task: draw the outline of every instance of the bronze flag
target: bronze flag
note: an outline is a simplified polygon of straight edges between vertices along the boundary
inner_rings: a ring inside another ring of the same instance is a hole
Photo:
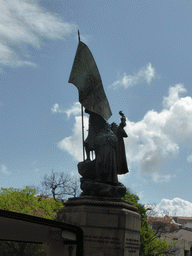
[[[99,71],[96,64],[92,54],[86,44],[80,41],[79,42],[75,57],[71,72],[69,79],[69,83],[73,84],[78,88],[79,92],[79,102],[88,110],[100,115],[107,121],[110,117],[112,115],[109,104],[104,91]]]

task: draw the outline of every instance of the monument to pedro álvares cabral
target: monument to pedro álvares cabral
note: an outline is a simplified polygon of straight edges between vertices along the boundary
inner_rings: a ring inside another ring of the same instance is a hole
[[[81,196],[74,198],[69,198],[64,207],[59,210],[57,218],[61,221],[79,226],[83,229],[84,237],[84,256],[139,256],[139,242],[141,221],[140,216],[134,206],[121,198],[125,195],[126,189],[124,185],[118,181],[118,175],[128,173],[124,142],[124,138],[129,137],[124,129],[126,125],[126,119],[121,110],[119,113],[121,117],[119,126],[115,123],[110,124],[107,122],[112,114],[102,83],[100,75],[94,59],[88,47],[80,39],[79,34],[79,42],[71,72],[68,82],[73,84],[78,88],[79,94],[79,101],[82,107],[83,160],[84,161],[78,163],[78,171],[81,176],[80,180],[82,192]],[[83,122],[83,107],[89,115],[89,129],[87,138],[84,141]],[[94,152],[95,158],[91,157],[91,152]]]

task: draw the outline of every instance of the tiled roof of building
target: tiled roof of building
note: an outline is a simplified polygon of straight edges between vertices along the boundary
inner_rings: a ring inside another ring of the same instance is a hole
[[[176,217],[179,219],[191,220],[192,222],[192,217]]]
[[[147,220],[149,224],[156,223],[160,223],[160,222],[165,224],[168,225],[176,226],[180,226],[182,225],[177,223],[172,219],[173,218],[169,216],[166,216],[162,217],[147,217]]]

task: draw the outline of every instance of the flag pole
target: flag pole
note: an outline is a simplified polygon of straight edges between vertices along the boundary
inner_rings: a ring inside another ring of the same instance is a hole
[[[82,121],[82,136],[83,150],[83,161],[85,161],[85,155],[84,142],[84,124],[83,111],[83,106],[81,103],[81,107]]]
[[[78,37],[80,43],[80,33],[78,29]]]
[[[83,110],[83,106],[81,103],[81,108],[82,122],[82,137],[83,151],[83,161],[85,161],[85,156],[84,141],[84,125]],[[80,43],[80,33],[78,29],[78,37]]]

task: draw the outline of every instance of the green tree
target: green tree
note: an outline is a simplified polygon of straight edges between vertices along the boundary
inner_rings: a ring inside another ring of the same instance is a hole
[[[141,216],[141,221],[140,242],[140,255],[143,256],[145,255],[149,256],[166,255],[173,255],[173,253],[175,253],[176,248],[175,248],[173,243],[172,242],[168,242],[164,239],[158,238],[150,227],[147,221],[147,217],[146,217],[148,208],[147,210],[144,205],[139,203],[139,198],[136,194],[132,193],[131,193],[129,189],[127,189],[126,193],[123,199],[124,199],[132,203],[136,207],[138,212]]]
[[[42,196],[36,197],[36,190],[26,186],[25,189],[5,188],[1,188],[0,191],[0,209],[8,210],[27,214],[31,215],[45,218],[50,219],[56,219],[56,215],[59,209],[63,206],[61,202],[57,202],[52,198],[46,198]]]
[[[2,209],[17,212],[45,218],[54,220],[59,209],[63,207],[63,204],[54,200],[53,198],[49,198],[42,196],[36,196],[36,190],[27,186],[23,189],[7,188],[0,188],[0,209]],[[6,241],[4,242],[0,242],[0,250],[4,256],[10,255],[17,256],[31,256],[35,255],[42,256],[47,255],[44,249],[44,245],[31,244],[22,242],[19,243],[15,242]]]

